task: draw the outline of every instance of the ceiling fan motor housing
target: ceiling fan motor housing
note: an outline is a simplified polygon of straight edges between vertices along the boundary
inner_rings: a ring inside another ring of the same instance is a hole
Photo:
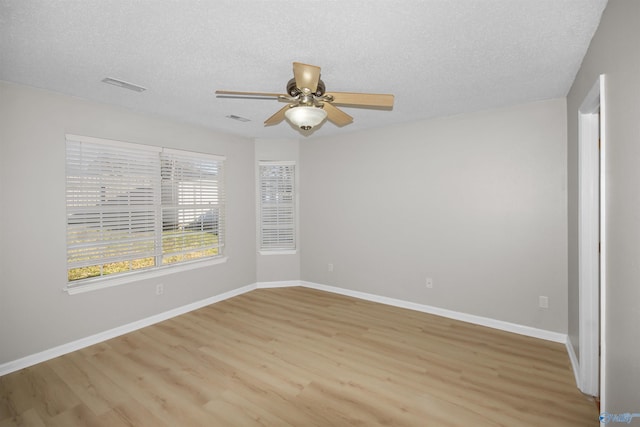
[[[295,97],[302,94],[302,90],[297,85],[295,79],[290,79],[288,83],[286,88],[288,93],[291,97]],[[312,93],[313,96],[319,97],[323,96],[325,92],[325,85],[322,80],[318,80],[317,88],[315,92]]]

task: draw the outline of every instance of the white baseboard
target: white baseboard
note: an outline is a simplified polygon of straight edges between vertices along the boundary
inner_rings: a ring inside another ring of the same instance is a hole
[[[411,302],[342,288],[303,281],[294,280],[292,281],[258,282],[199,301],[176,308],[159,314],[93,335],[0,365],[0,376],[4,375],[107,340],[215,303],[258,289],[300,286],[343,295],[365,300],[422,312],[523,335],[566,344],[575,375],[577,362],[572,346],[568,345],[568,339],[566,334],[549,331],[498,320]]]
[[[252,284],[173,309],[93,335],[83,338],[37,353],[9,362],[0,365],[0,376],[37,364],[71,352],[108,340],[116,337],[186,313],[242,294],[256,289],[256,285]]]
[[[336,293],[361,299],[432,314],[505,331],[532,337],[565,344],[568,335],[559,333],[484,317],[412,302],[336,287],[309,282],[301,281],[300,285],[306,287]]]
[[[302,286],[302,282],[298,280],[294,280],[290,281],[280,281],[262,282],[258,282],[256,283],[256,287],[260,289],[271,288],[287,287]]]
[[[580,388],[580,369],[578,360],[577,356],[575,352],[569,336],[567,336],[566,345],[567,350],[573,371],[577,387]]]

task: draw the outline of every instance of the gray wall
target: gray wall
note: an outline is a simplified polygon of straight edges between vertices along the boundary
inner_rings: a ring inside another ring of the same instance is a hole
[[[606,110],[605,137],[606,198],[605,202],[607,236],[603,243],[606,250],[606,312],[604,319],[606,342],[606,358],[603,362],[606,376],[605,383],[601,385],[605,398],[603,410],[613,413],[640,411],[640,341],[637,336],[640,323],[640,272],[638,268],[640,257],[640,192],[638,186],[640,176],[640,2],[633,0],[610,0],[567,98],[568,134],[568,219],[569,301],[568,322],[570,339],[574,345],[578,345],[578,178],[578,134],[577,111],[585,96],[600,74],[605,74],[605,106]]]
[[[2,204],[0,226],[0,364],[62,344],[256,282],[254,170],[254,144],[252,140],[235,137],[95,103],[31,88],[0,82],[0,200]],[[69,295],[62,290],[66,283],[65,186],[65,133],[71,133],[218,154],[227,156],[227,263],[87,293]],[[156,283],[164,283],[164,295],[155,296]]]
[[[301,275],[303,280],[409,301],[562,333],[566,332],[567,315],[566,186],[566,106],[564,98],[506,108],[414,123],[395,127],[302,141],[300,146],[302,195],[301,200]],[[549,310],[538,309],[538,296],[549,296]],[[435,280],[433,290],[424,287],[427,275]],[[328,263],[334,264],[334,272],[328,272]]]

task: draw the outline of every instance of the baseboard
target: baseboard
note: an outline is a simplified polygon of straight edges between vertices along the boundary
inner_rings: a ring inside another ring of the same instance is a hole
[[[580,369],[578,359],[571,341],[569,336],[567,336],[566,345],[567,350],[573,371],[577,387],[580,388]]]
[[[206,299],[189,304],[137,321],[93,335],[0,365],[0,376],[4,375],[107,340],[186,313],[257,289],[300,286],[348,296],[360,299],[427,313],[514,333],[555,342],[566,344],[575,374],[578,365],[572,346],[568,344],[567,335],[503,321],[406,301],[338,287],[319,284],[305,281],[294,280],[289,281],[259,282],[241,287]]]
[[[298,280],[293,280],[289,281],[280,281],[262,282],[258,282],[256,283],[256,287],[260,289],[273,288],[287,287],[302,286],[302,282]]]
[[[256,284],[252,284],[173,309],[93,335],[77,340],[34,354],[12,361],[0,365],[0,377],[10,373],[54,358],[122,335],[189,312],[245,293],[256,289]]]
[[[309,282],[301,281],[300,285],[306,287],[335,293],[370,301],[413,310],[471,323],[518,334],[546,340],[565,344],[568,335],[522,325],[474,315],[417,303],[351,290]]]

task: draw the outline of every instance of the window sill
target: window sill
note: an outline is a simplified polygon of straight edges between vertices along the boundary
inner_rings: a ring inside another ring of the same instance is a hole
[[[121,275],[113,278],[105,277],[98,278],[76,285],[67,285],[63,290],[71,295],[98,290],[153,278],[155,278],[190,270],[202,268],[225,263],[229,257],[224,256],[217,258],[191,262],[183,264],[163,267],[147,271],[133,272]]]
[[[297,250],[262,250],[258,252],[261,255],[292,255],[297,254]]]

